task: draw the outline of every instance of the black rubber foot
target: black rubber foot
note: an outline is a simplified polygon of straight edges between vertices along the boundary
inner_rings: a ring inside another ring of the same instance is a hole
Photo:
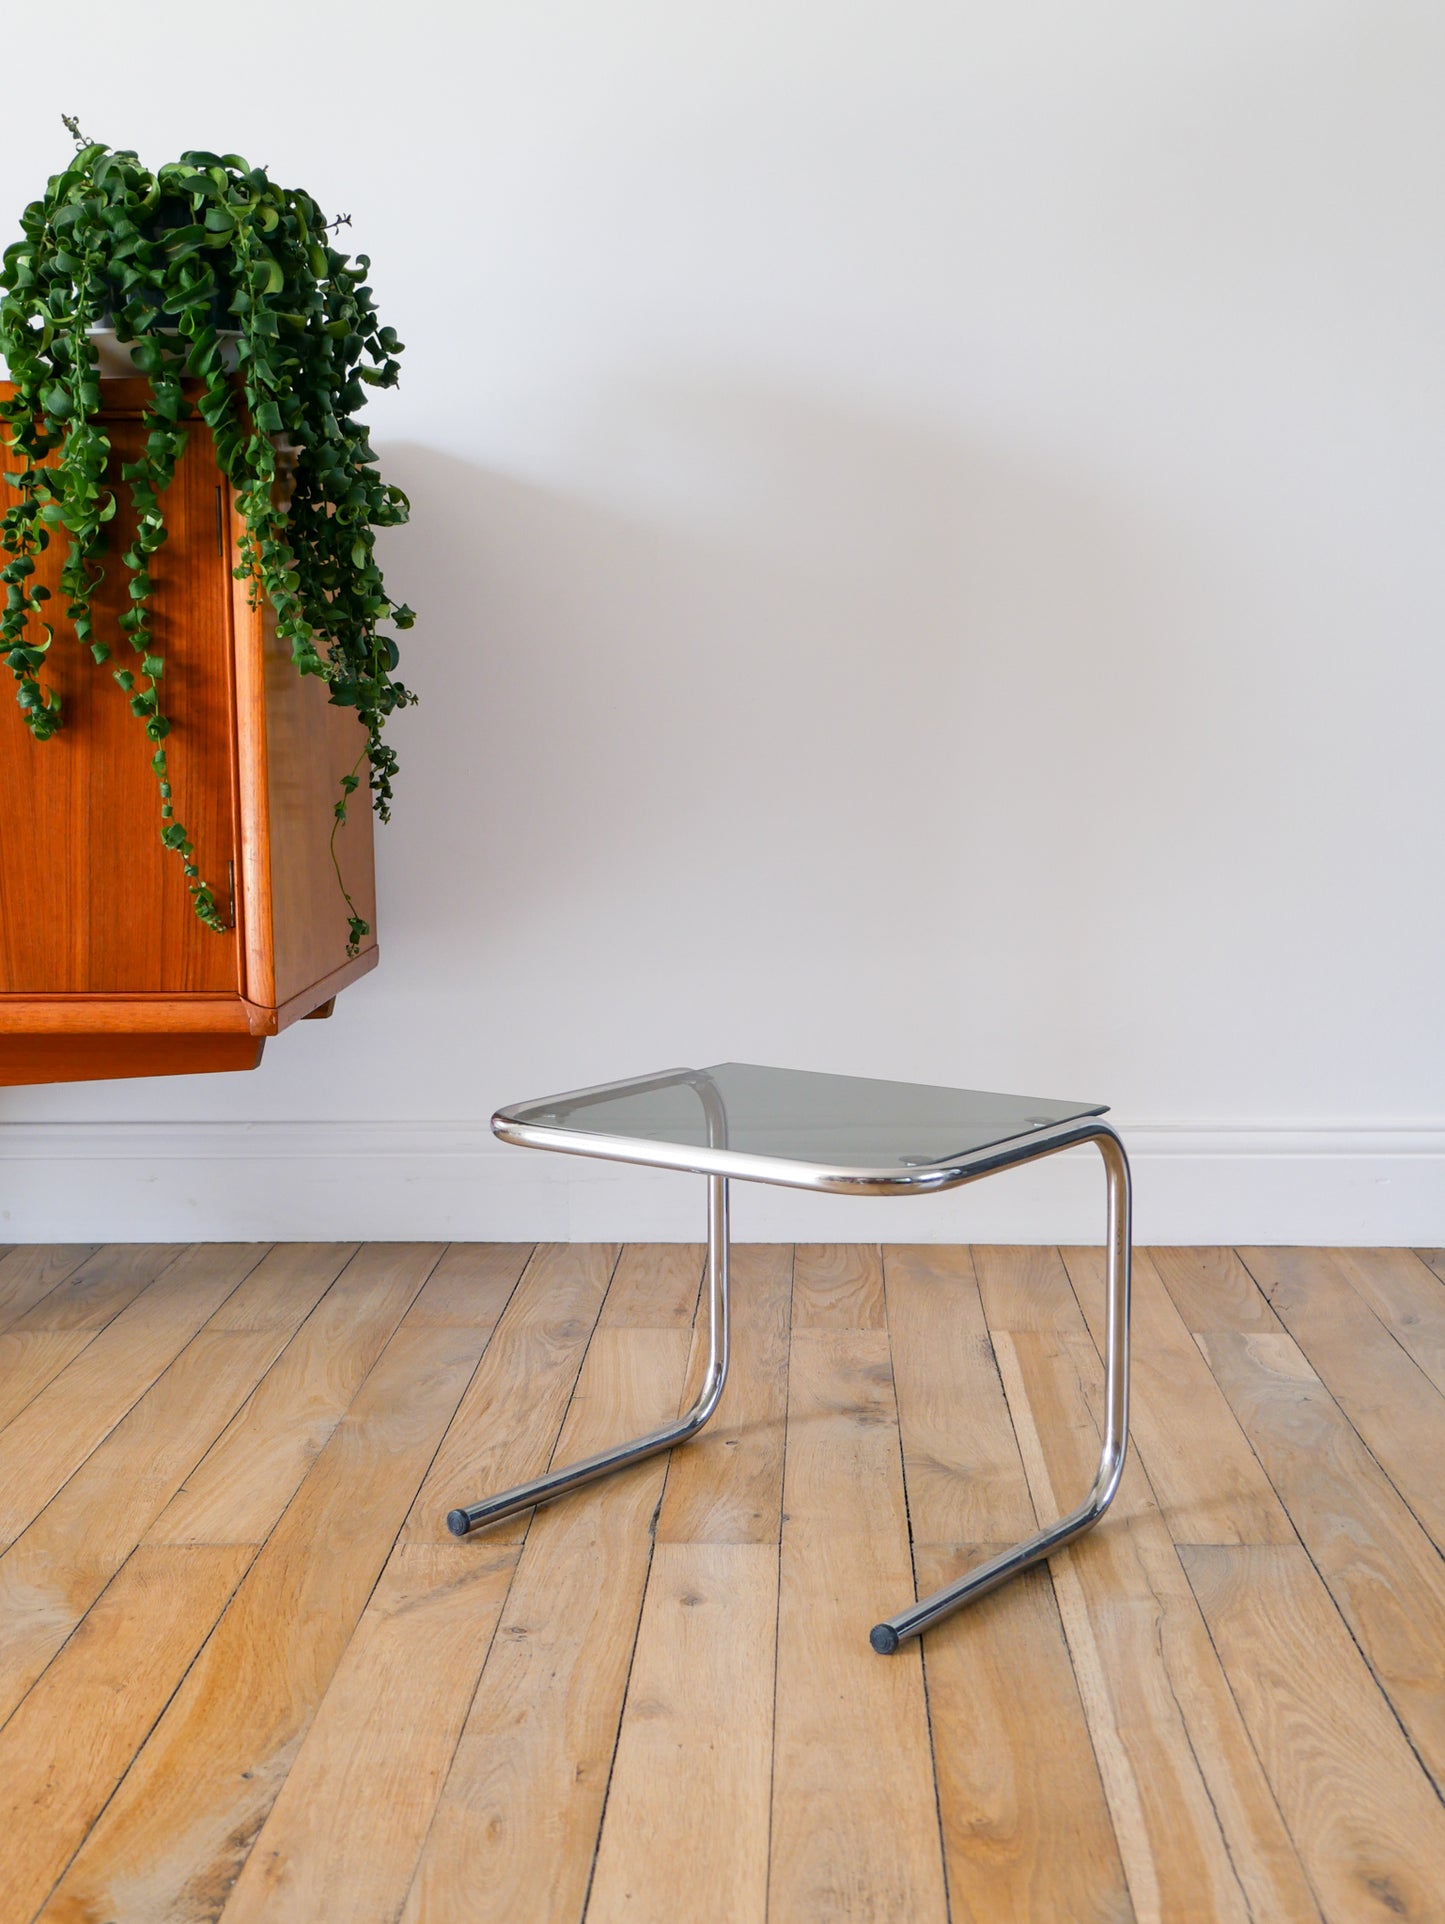
[[[895,1630],[888,1623],[880,1623],[871,1629],[869,1640],[874,1651],[880,1654],[892,1654],[899,1647],[900,1639]]]
[[[468,1536],[470,1527],[466,1512],[460,1509],[456,1509],[448,1513],[446,1521],[448,1530],[456,1537],[462,1538]]]

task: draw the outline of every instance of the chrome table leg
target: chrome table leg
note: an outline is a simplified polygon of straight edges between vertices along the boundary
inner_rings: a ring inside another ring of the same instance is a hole
[[[1081,1505],[1059,1521],[993,1558],[961,1579],[875,1626],[869,1635],[873,1650],[887,1654],[949,1613],[981,1597],[1088,1531],[1104,1514],[1116,1493],[1127,1449],[1131,1225],[1131,1189],[1128,1162],[1121,1141],[1107,1124],[1097,1123],[1088,1131],[1104,1159],[1108,1196],[1106,1388],[1106,1421],[1099,1467],[1091,1489]]]
[[[447,1528],[459,1538],[529,1507],[554,1499],[588,1483],[690,1439],[706,1424],[716,1408],[726,1380],[729,1350],[728,1253],[728,1185],[725,1177],[708,1177],[708,1242],[707,1273],[709,1346],[707,1367],[700,1394],[690,1410],[670,1425],[468,1506],[451,1510],[447,1517]]]

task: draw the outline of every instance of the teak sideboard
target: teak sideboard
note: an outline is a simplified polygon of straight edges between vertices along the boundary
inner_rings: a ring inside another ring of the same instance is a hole
[[[327,1014],[336,992],[377,964],[375,934],[349,959],[347,918],[329,848],[341,776],[355,767],[365,739],[356,711],[331,706],[322,680],[299,677],[265,607],[252,607],[248,585],[234,580],[240,524],[205,425],[196,418],[163,505],[169,536],[152,561],[152,629],[167,661],[161,701],[174,726],[165,743],[176,810],[229,928],[218,934],[194,915],[178,855],[164,849],[151,745],[111,671],[138,664],[115,622],[130,600],[122,561],[134,524],[119,467],[138,450],[148,384],[140,378],[103,381],[101,421],[113,447],[108,481],[117,495],[102,583],[95,597],[95,635],[111,643],[112,660],[97,666],[67,626],[58,581],[66,537],[58,532],[36,566],[56,633],[43,676],[64,701],[62,729],[43,744],[29,736],[5,671],[0,692],[0,1085],[255,1068],[267,1038],[301,1017]],[[340,869],[361,917],[376,926],[372,823],[364,774],[336,843]],[[0,466],[16,466],[0,429]]]

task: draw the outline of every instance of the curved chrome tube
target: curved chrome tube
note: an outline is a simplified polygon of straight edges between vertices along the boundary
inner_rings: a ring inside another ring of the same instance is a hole
[[[1078,1128],[1077,1140],[1094,1140],[1104,1161],[1108,1197],[1105,1426],[1098,1472],[1084,1502],[1064,1518],[993,1558],[959,1580],[876,1625],[869,1635],[873,1649],[885,1655],[947,1614],[984,1595],[1085,1533],[1104,1515],[1117,1490],[1127,1452],[1131,1233],[1131,1182],[1127,1157],[1118,1135],[1107,1123],[1094,1119]],[[1020,1154],[1010,1160],[1021,1162],[1038,1158]],[[1052,1146],[1038,1151],[1040,1155],[1055,1153]]]
[[[709,1178],[708,1213],[708,1360],[702,1388],[693,1406],[672,1424],[620,1446],[593,1455],[477,1503],[449,1511],[446,1521],[451,1534],[461,1537],[529,1507],[557,1498],[598,1478],[690,1439],[703,1427],[715,1411],[725,1385],[729,1359],[728,1188],[725,1178]]]
[[[726,1177],[708,1177],[708,1246],[706,1287],[708,1294],[708,1359],[701,1391],[691,1408],[675,1422],[625,1444],[598,1453],[472,1505],[452,1509],[445,1518],[450,1532],[460,1538],[520,1511],[561,1496],[588,1483],[691,1439],[713,1415],[725,1386],[729,1360],[729,1197]],[[710,1142],[722,1148],[726,1142],[726,1116],[716,1089],[706,1076],[690,1077],[707,1113]]]
[[[1104,1161],[1108,1202],[1107,1251],[1106,1414],[1099,1468],[1080,1507],[946,1587],[875,1626],[869,1636],[874,1650],[886,1654],[951,1612],[977,1599],[1083,1534],[1104,1515],[1117,1491],[1127,1451],[1131,1234],[1131,1181],[1127,1156],[1116,1130],[1097,1116],[1083,1116],[994,1146],[957,1163],[900,1172],[788,1168],[785,1175],[758,1173],[747,1158],[729,1156],[729,1168],[746,1177],[856,1193],[908,1194],[950,1188],[1093,1141]],[[448,1529],[460,1537],[691,1439],[711,1417],[723,1392],[729,1361],[728,1177],[703,1164],[708,1183],[708,1362],[700,1395],[685,1415],[663,1428],[448,1514]],[[720,1094],[705,1072],[682,1070],[636,1080],[639,1089],[686,1081],[696,1090],[707,1114],[709,1150],[727,1151],[727,1121]],[[553,1124],[538,1145],[592,1155],[616,1150],[631,1160],[659,1160],[656,1144],[639,1156],[636,1145],[569,1138]],[[617,1085],[553,1100],[559,1109],[616,1090]],[[528,1140],[524,1129],[498,1116],[498,1133],[519,1141]],[[678,1150],[690,1159],[708,1152]]]

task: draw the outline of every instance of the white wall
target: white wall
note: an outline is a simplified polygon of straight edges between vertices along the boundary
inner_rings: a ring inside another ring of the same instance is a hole
[[[568,0],[415,7],[258,1],[236,10],[78,3],[6,19],[7,92],[0,200],[5,225],[67,151],[59,112],[156,163],[190,144],[240,150],[352,216],[386,312],[408,344],[402,389],[376,406],[376,442],[415,510],[386,548],[395,583],[421,612],[406,663],[425,704],[395,729],[405,767],[397,823],[381,837],[383,966],[322,1023],[287,1033],[255,1076],[5,1092],[0,1236],[698,1235],[700,1185],[501,1149],[484,1127],[496,1103],[669,1064],[735,1058],[1109,1099],[1137,1152],[1139,1228],[1151,1239],[1445,1240],[1445,540],[1445,253],[1440,246],[1445,14],[1421,0],[1095,0]],[[1087,1161],[904,1207],[750,1192],[736,1201],[743,1235],[1091,1236],[1100,1224]]]

